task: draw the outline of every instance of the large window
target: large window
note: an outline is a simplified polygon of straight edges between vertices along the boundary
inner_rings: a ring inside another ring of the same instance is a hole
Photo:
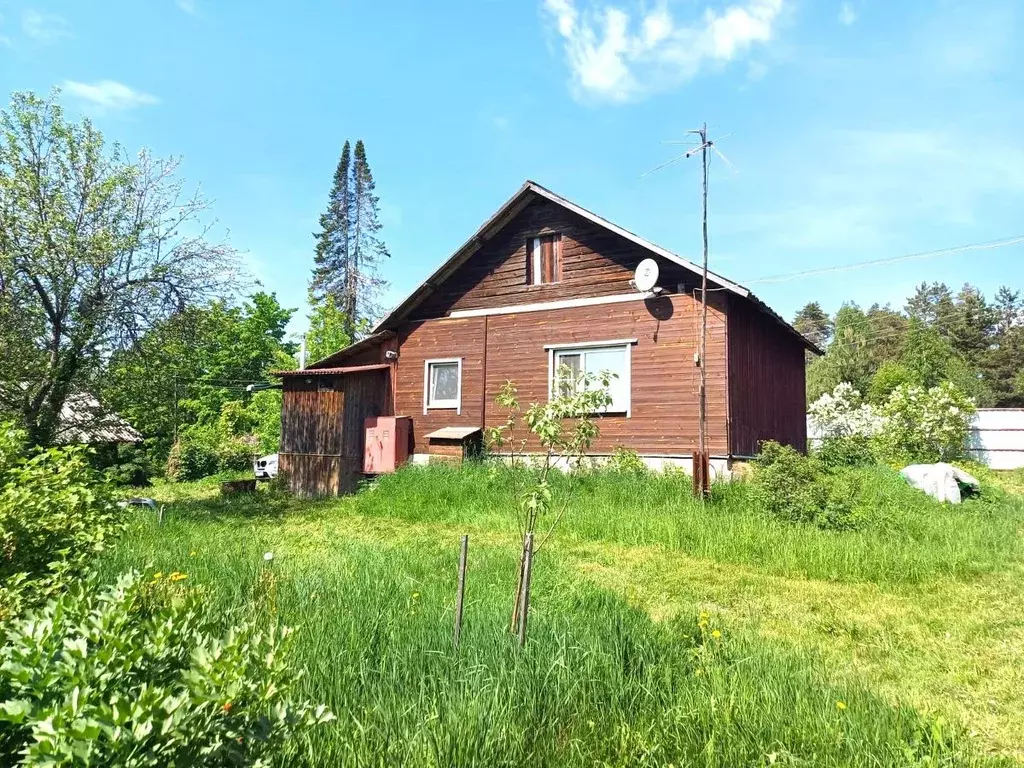
[[[545,235],[527,239],[527,282],[531,285],[541,285],[559,282],[562,278],[561,249],[561,239],[559,235]]]
[[[429,409],[452,409],[461,412],[461,374],[462,362],[461,358],[425,360],[424,401],[424,414]]]
[[[612,401],[605,413],[621,413],[629,416],[631,408],[630,396],[631,388],[631,347],[636,339],[601,342],[559,345],[550,345],[546,348],[549,353],[549,392],[551,397],[577,382],[581,374],[596,376],[606,371],[614,375],[608,388]]]

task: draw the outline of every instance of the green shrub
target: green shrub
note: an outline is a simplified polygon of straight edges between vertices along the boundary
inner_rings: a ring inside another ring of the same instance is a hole
[[[816,457],[803,455],[791,447],[769,441],[762,444],[761,451],[755,461],[755,470],[751,486],[752,497],[759,508],[771,517],[788,522],[812,524],[824,529],[839,530],[855,527],[854,505],[856,494],[855,482],[848,476],[829,473],[824,464]]]
[[[150,485],[150,478],[153,473],[153,469],[148,450],[144,447],[132,444],[123,444],[117,446],[113,456],[103,469],[103,474],[106,480],[113,485],[118,486],[141,487]]]
[[[80,446],[48,449],[27,457],[23,445],[23,434],[8,427],[0,429],[0,621],[20,611],[23,606],[39,602],[56,593],[84,571],[93,556],[104,549],[121,531],[122,519],[101,476],[90,464],[87,450]]]
[[[227,765],[266,765],[298,731],[334,718],[325,708],[291,701],[296,678],[288,666],[289,630],[258,631],[250,624],[225,629],[204,610],[202,597],[181,587],[182,573],[145,582],[134,572],[101,590],[91,580],[73,587],[55,601],[10,627],[0,651],[0,763],[7,765],[146,766]]]
[[[618,446],[609,457],[605,465],[606,469],[620,474],[642,476],[648,473],[648,468],[637,452],[623,446]]]
[[[200,434],[186,433],[172,447],[168,458],[167,473],[168,479],[180,482],[193,481],[217,473],[219,466],[219,459],[215,445]]]
[[[253,447],[242,440],[234,439],[221,443],[217,448],[217,471],[226,472],[251,469],[254,457]]]
[[[848,435],[840,437],[835,437],[822,440],[820,447],[814,452],[817,457],[826,468],[833,469],[847,467],[867,466],[876,463],[872,449],[872,439],[863,435]]]

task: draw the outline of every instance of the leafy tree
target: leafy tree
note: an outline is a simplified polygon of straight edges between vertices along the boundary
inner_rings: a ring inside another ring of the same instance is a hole
[[[320,218],[320,231],[315,234],[317,240],[314,270],[310,286],[315,319],[330,321],[333,313],[340,312],[343,322],[340,329],[349,340],[355,338],[379,312],[377,300],[386,283],[379,275],[380,264],[389,254],[380,233],[382,228],[379,218],[379,198],[375,192],[375,183],[367,159],[364,142],[357,140],[353,154],[346,140],[334,177],[327,210]]]
[[[107,370],[105,394],[111,405],[150,439],[155,457],[159,462],[165,458],[177,433],[194,424],[214,424],[220,420],[227,403],[249,402],[244,388],[248,383],[264,381],[270,369],[294,367],[294,344],[284,341],[285,328],[294,310],[282,308],[273,294],[256,293],[239,308],[216,301],[201,307],[191,307],[157,324],[132,347],[114,355]],[[253,423],[272,429],[265,415]],[[256,427],[263,443],[263,427]]]
[[[887,359],[878,369],[872,377],[868,392],[868,401],[874,404],[881,404],[887,401],[892,392],[902,385],[920,385],[919,376],[905,365],[897,361]]]
[[[934,327],[927,327],[916,321],[911,322],[905,345],[899,362],[913,374],[912,383],[927,389],[935,387],[944,382],[949,382],[980,404],[986,405],[992,402],[991,394],[977,369],[970,366],[945,337]]]
[[[866,318],[870,326],[873,367],[878,368],[886,362],[897,359],[903,347],[909,324],[907,317],[898,311],[892,310],[889,305],[882,306],[876,303],[866,312]]]
[[[48,100],[28,93],[15,93],[9,109],[0,113],[0,313],[4,322],[5,361],[0,369],[0,408],[18,416],[33,443],[45,445],[53,440],[62,406],[70,393],[91,386],[109,354],[127,347],[156,324],[188,306],[229,292],[237,282],[237,263],[233,248],[206,240],[210,229],[200,222],[209,205],[199,194],[187,194],[177,174],[177,159],[158,160],[145,151],[132,159],[118,146],[108,146],[88,119],[76,124],[67,121],[54,93]]]
[[[306,336],[307,353],[309,361],[318,361],[351,344],[353,340],[346,317],[332,296],[326,296],[316,301],[311,295],[311,312],[309,316],[309,329]]]
[[[839,383],[848,382],[861,392],[867,391],[874,370],[872,357],[871,332],[865,313],[854,304],[844,304],[837,313],[834,322],[834,337],[825,355],[812,363],[808,369],[807,393],[809,401],[813,402],[826,393],[832,392]]]

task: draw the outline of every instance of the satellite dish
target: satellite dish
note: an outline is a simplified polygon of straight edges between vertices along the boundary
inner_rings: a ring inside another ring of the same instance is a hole
[[[655,288],[659,277],[659,267],[656,261],[651,258],[646,258],[640,262],[635,271],[634,276],[634,284],[637,290],[645,293],[650,291]]]

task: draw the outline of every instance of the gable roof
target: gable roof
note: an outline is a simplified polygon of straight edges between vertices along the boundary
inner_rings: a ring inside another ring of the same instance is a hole
[[[702,275],[702,267],[627,230],[528,179],[512,197],[503,204],[467,241],[404,300],[374,327],[372,334],[393,330],[438,287],[473,256],[480,248],[532,202],[537,199],[544,199],[556,204],[611,232],[615,233],[654,255],[688,270],[698,275]],[[747,289],[709,270],[708,281],[743,298],[751,300],[758,308],[797,336],[807,348],[819,355],[823,352]],[[341,352],[329,356],[335,359]],[[351,348],[340,351],[351,353]]]

